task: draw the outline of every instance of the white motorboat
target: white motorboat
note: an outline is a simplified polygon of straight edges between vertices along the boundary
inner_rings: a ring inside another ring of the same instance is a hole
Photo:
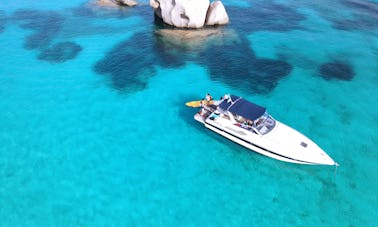
[[[307,137],[296,130],[276,120],[268,113],[264,107],[255,104],[235,95],[225,95],[223,99],[211,101],[202,101],[201,110],[193,117],[198,121],[202,123],[209,129],[249,149],[272,158],[287,162],[302,164],[319,165],[338,165],[334,160],[323,151],[320,147]],[[188,106],[200,106],[201,100],[187,103]]]

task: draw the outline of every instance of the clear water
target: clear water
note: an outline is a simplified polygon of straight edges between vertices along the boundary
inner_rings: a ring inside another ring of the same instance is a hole
[[[180,42],[161,33],[161,27],[155,23],[147,0],[132,9],[107,9],[88,6],[86,1],[36,1],[6,0],[0,2],[0,226],[201,226],[205,225],[224,226],[290,225],[369,226],[378,225],[378,156],[377,149],[378,105],[378,2],[365,0],[331,1],[224,1],[231,20],[230,25],[214,30],[223,33],[201,41]],[[208,92],[216,97],[226,93],[234,93],[267,107],[273,116],[309,136],[340,164],[339,168],[319,166],[303,166],[277,161],[247,150],[201,127],[192,117],[197,110],[185,107],[184,102],[201,98]]]

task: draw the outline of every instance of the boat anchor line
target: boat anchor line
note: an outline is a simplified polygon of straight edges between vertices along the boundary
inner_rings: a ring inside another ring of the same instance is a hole
[[[299,162],[304,163],[310,164],[319,165],[319,163],[307,162],[308,161],[299,160],[285,156],[278,154],[267,149],[250,142],[244,139],[234,135],[216,126],[210,124],[206,122],[203,123],[211,127],[216,128],[216,129],[225,133],[233,137],[251,145],[265,151],[270,153],[281,157],[284,158]],[[337,162],[335,165],[339,166],[338,165]]]

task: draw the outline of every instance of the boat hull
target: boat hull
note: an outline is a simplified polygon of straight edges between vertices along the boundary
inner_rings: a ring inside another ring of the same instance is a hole
[[[314,165],[319,163],[312,163],[296,160],[279,155],[260,147],[261,146],[254,145],[249,142],[246,142],[246,141],[226,132],[208,124],[205,124],[205,127],[225,137],[234,142],[251,150],[266,156],[282,161],[300,164],[312,164]]]
[[[204,124],[205,127],[242,146],[248,149],[266,156],[282,161],[292,163],[310,165],[337,165],[331,158],[327,159],[320,161],[321,160],[315,161],[303,160],[296,158],[290,157],[278,152],[263,146],[263,145],[252,142],[248,140],[243,136],[237,135],[236,130],[231,130],[211,124],[205,121],[201,121],[197,118],[196,120]],[[238,132],[242,132],[243,128]]]
[[[298,131],[274,119],[266,110],[266,108],[250,102],[240,97],[232,95],[226,95],[223,99],[215,102],[211,105],[204,105],[194,117],[198,121],[203,124],[207,128],[238,144],[258,153],[281,161],[299,164],[314,165],[338,165],[326,152],[310,139]],[[187,103],[192,106],[198,103]]]

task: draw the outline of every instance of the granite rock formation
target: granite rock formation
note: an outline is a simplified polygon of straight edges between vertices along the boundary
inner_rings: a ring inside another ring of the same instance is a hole
[[[208,25],[221,25],[226,24],[229,22],[229,18],[226,11],[224,6],[222,2],[220,1],[215,1],[211,3],[207,13],[206,21],[205,24]]]
[[[97,3],[97,5],[104,6],[133,6],[137,5],[137,2],[133,0],[98,0]]]
[[[229,21],[228,16],[225,9],[223,5],[220,1],[216,1],[211,4],[209,0],[150,0],[150,4],[154,11],[156,15],[162,19],[164,23],[180,28],[200,28],[205,25],[216,25],[227,24]]]

